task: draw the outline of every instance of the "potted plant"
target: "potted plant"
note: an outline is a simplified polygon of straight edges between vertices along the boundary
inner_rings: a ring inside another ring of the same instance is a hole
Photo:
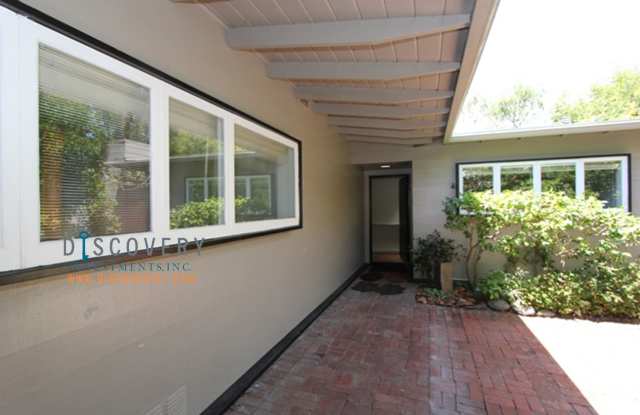
[[[417,238],[415,247],[412,255],[415,268],[421,274],[428,279],[433,286],[447,291],[451,291],[453,282],[453,267],[452,262],[457,256],[458,247],[452,239],[443,238],[437,230],[423,237]]]

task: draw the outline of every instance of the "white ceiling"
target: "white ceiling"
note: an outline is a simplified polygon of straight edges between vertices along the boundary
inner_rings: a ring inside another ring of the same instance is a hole
[[[484,40],[475,41],[472,53],[465,51],[469,33],[484,34],[493,16],[496,0],[460,0],[230,0],[209,2],[204,5],[225,25],[228,45],[232,48],[260,54],[265,62],[265,76],[293,83],[292,93],[313,110],[328,115],[328,122],[350,141],[404,145],[423,145],[442,139],[450,117],[449,109],[466,91],[457,90],[459,72],[471,77]]]

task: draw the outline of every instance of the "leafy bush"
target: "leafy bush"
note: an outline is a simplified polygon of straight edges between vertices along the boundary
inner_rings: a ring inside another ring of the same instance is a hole
[[[424,237],[417,238],[416,242],[416,246],[413,250],[412,255],[416,270],[428,278],[433,279],[437,278],[440,264],[453,261],[456,257],[458,248],[452,239],[443,238],[437,230]]]
[[[224,200],[216,197],[212,197],[204,201],[193,201],[171,210],[170,215],[170,224],[172,229],[212,225],[219,224],[219,218],[223,215],[224,205]],[[235,199],[236,215],[236,220],[240,221],[259,220],[265,219],[271,217],[271,208],[268,203],[259,198],[245,198],[239,197]]]
[[[506,192],[501,194],[468,194],[460,198],[448,200],[445,205],[448,228],[461,230],[467,238],[467,268],[475,278],[475,267],[483,252],[490,251],[503,255],[506,260],[505,270],[493,272],[478,283],[478,290],[491,299],[519,300],[523,304],[568,315],[614,315],[640,317],[640,264],[636,255],[631,254],[640,246],[640,219],[617,208],[604,208],[603,203],[594,198],[571,198],[559,193]]]
[[[171,210],[170,217],[170,225],[172,229],[219,224],[219,219],[223,212],[223,200],[219,198],[213,197],[203,201],[189,202],[177,208]]]
[[[532,276],[522,272],[513,272],[495,271],[479,280],[477,290],[490,300],[504,299],[512,303],[516,301],[539,310],[547,310],[555,312],[560,315],[573,316],[610,316],[640,318],[640,274],[637,266],[632,266],[627,269],[605,277],[595,274],[585,274],[581,269],[568,272],[552,271]]]

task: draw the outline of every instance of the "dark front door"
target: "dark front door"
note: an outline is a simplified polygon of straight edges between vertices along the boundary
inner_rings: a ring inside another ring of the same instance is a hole
[[[399,199],[398,203],[399,209],[399,251],[403,262],[408,263],[410,262],[411,232],[410,233],[409,192],[410,194],[409,179],[408,175],[400,178],[399,183],[398,195]]]
[[[370,176],[370,220],[369,224],[370,234],[370,255],[371,261],[378,269],[400,271],[410,277],[410,251],[412,240],[411,232],[410,193],[410,175],[390,175],[388,176]]]

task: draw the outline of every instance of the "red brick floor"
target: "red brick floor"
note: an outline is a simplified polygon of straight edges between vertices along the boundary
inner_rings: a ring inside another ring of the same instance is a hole
[[[461,310],[416,304],[414,300],[415,286],[408,285],[404,294],[390,296],[346,290],[238,401],[227,414],[343,414],[348,415],[381,414],[596,414],[563,371],[516,315],[482,310]]]

